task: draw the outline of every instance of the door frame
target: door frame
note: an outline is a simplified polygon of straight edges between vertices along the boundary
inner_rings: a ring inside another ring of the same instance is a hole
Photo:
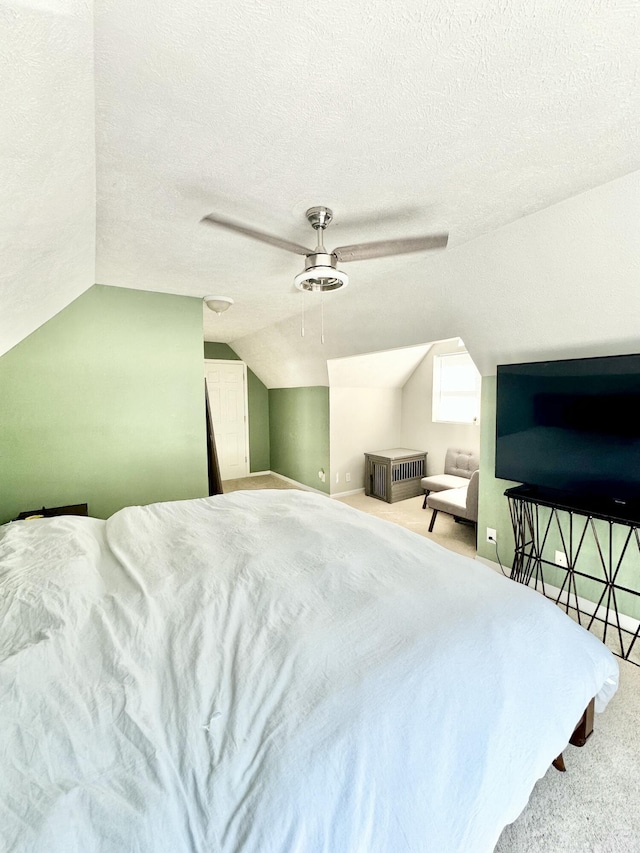
[[[238,359],[225,359],[205,358],[204,361],[205,383],[206,381],[206,368],[208,364],[229,364],[242,366],[243,370],[244,406],[245,415],[244,418],[244,437],[245,455],[246,473],[242,476],[249,476],[251,472],[250,463],[249,424],[248,387],[247,367],[246,363]],[[212,423],[213,430],[215,438],[215,424]]]

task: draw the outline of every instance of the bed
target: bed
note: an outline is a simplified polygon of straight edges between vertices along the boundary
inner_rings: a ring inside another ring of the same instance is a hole
[[[504,826],[518,818],[535,784],[562,750],[591,699],[601,712],[617,689],[618,663],[604,645],[539,594],[414,533],[311,492],[282,490],[246,492],[122,509],[107,520],[67,517],[16,522],[0,527],[0,848],[9,851],[103,851],[241,851],[251,853],[383,853],[406,851],[492,851]]]

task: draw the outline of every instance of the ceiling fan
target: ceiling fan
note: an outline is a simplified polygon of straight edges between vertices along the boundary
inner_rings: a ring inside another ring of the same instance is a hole
[[[347,285],[348,275],[337,268],[337,263],[376,258],[399,254],[445,248],[448,241],[448,234],[442,233],[409,238],[356,244],[339,247],[330,252],[324,247],[323,232],[333,219],[333,212],[326,206],[313,206],[306,211],[306,218],[317,233],[318,244],[313,250],[286,239],[280,238],[228,220],[213,213],[206,215],[201,221],[206,224],[223,227],[296,254],[305,256],[305,270],[294,278],[294,283],[298,289],[304,291],[323,292],[336,290]]]

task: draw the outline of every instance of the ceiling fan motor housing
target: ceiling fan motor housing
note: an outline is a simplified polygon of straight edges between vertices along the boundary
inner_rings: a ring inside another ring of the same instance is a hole
[[[305,263],[305,271],[318,266],[337,268],[337,260],[336,256],[330,253],[315,252],[306,256]]]

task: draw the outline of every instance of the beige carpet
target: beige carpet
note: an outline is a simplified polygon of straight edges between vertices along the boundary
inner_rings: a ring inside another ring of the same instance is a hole
[[[583,748],[568,746],[564,754],[568,772],[562,774],[551,767],[536,785],[526,808],[515,823],[505,828],[494,853],[640,853],[640,667],[620,660],[620,688],[603,714],[596,714],[594,733]]]
[[[503,831],[494,853],[640,853],[640,667],[620,660],[620,687],[604,714],[596,716],[594,733],[583,748],[568,746],[564,754],[568,772],[562,774],[551,767],[535,787],[527,806],[518,819]],[[475,533],[472,527],[455,523],[448,515],[438,515],[433,535],[427,532],[431,511],[421,509],[422,501],[419,497],[392,504],[357,494],[340,499],[344,503],[406,527],[460,553],[475,556]],[[251,488],[295,488],[278,477],[268,475],[224,482],[224,491]]]
[[[228,492],[249,489],[292,489],[297,487],[282,478],[269,474],[265,475],[259,475],[244,477],[246,478],[224,480],[222,484],[224,493]]]

